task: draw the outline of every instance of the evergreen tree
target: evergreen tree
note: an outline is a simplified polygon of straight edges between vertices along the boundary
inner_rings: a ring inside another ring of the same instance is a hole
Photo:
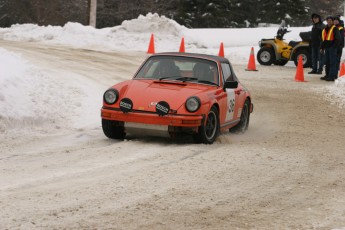
[[[259,18],[264,22],[269,23],[280,24],[284,20],[288,24],[292,26],[302,26],[309,17],[307,8],[305,6],[305,0],[280,0],[276,1],[266,0],[261,0],[261,10],[258,18]]]
[[[333,1],[327,0],[319,0],[316,5],[315,2],[315,0],[306,0],[306,4],[308,7],[308,15],[311,16],[312,13],[316,13],[320,15],[321,15],[322,18],[324,18],[330,15],[334,16],[335,15],[344,15],[344,1],[342,0],[331,0]],[[310,17],[309,18],[309,23],[310,21]]]
[[[121,24],[122,21],[137,18],[140,14],[145,15],[150,12],[165,16],[175,20],[182,25],[192,28],[232,28],[255,27],[260,23],[269,23],[280,24],[283,19],[291,26],[301,26],[310,25],[311,21],[310,17],[312,13],[317,13],[324,17],[331,15],[344,14],[343,0],[261,0],[149,0],[98,0],[97,15],[97,28],[109,27]],[[67,21],[79,22],[83,24],[88,24],[89,15],[88,0],[57,0],[53,1],[41,0],[0,0],[0,27],[9,26],[16,23],[34,23],[40,25],[64,25]]]
[[[293,26],[297,26],[304,25],[309,22],[308,10],[305,6],[305,0],[281,0],[277,1],[267,0],[260,0],[256,1],[248,0],[216,0],[212,1],[206,0],[186,0],[181,2],[176,19],[181,24],[191,28],[210,27],[256,27],[260,23],[271,23],[280,24],[282,20]]]

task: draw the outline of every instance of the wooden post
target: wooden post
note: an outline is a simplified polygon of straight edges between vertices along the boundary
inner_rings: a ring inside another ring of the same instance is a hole
[[[96,27],[96,21],[97,5],[97,0],[89,0],[90,17],[89,25],[93,27]]]

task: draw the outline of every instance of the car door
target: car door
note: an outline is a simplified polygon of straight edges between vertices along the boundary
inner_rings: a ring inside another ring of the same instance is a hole
[[[238,87],[234,89],[235,88],[226,88],[225,91],[227,95],[227,102],[225,116],[225,124],[230,124],[237,121],[240,117],[241,110],[239,107],[242,96],[243,97],[244,93],[241,84],[238,84]],[[223,75],[223,82],[227,81],[231,81],[238,82],[238,80],[230,64],[228,63],[221,63]]]

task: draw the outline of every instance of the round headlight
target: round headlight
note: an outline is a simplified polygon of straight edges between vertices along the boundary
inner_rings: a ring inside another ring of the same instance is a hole
[[[118,100],[119,96],[118,91],[114,89],[110,89],[105,92],[103,97],[104,101],[108,104],[113,104]]]
[[[185,106],[187,110],[187,111],[192,112],[193,112],[197,111],[200,107],[201,103],[199,98],[197,97],[191,97],[189,98],[188,98],[185,104]]]

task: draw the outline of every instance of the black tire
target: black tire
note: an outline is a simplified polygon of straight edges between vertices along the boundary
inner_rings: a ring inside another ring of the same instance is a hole
[[[276,60],[274,63],[274,65],[284,66],[285,65],[288,63],[288,60]]]
[[[241,117],[240,118],[240,122],[235,126],[229,129],[230,132],[235,133],[243,133],[248,129],[250,117],[250,102],[247,98],[242,109]]]
[[[125,136],[124,127],[122,122],[115,121],[102,119],[102,128],[105,135],[106,136],[109,138],[114,139],[119,139],[123,140]]]
[[[199,143],[212,144],[215,140],[219,134],[219,114],[217,109],[213,106],[209,112],[206,118],[206,124],[199,127],[198,133],[193,136],[196,143]]]
[[[295,65],[298,66],[298,62],[299,56],[301,56],[302,54],[303,64],[303,68],[311,67],[312,62],[311,61],[311,57],[310,52],[304,49],[302,50],[298,50],[294,56],[293,60],[294,60]]]
[[[273,49],[273,48],[262,47],[258,52],[257,54],[257,58],[258,62],[262,65],[271,65],[275,60],[275,53]]]

